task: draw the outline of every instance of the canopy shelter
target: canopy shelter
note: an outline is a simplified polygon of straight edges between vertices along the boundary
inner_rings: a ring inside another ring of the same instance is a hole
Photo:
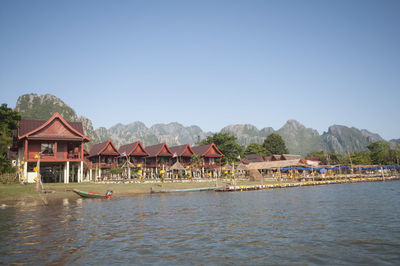
[[[178,178],[180,173],[182,174],[182,171],[185,171],[185,169],[180,162],[179,163],[178,161],[174,163],[170,168],[170,169],[172,172],[173,176],[175,176],[175,178]]]
[[[245,164],[241,163],[240,163],[237,168],[238,171],[247,171],[248,169],[248,168]]]
[[[180,162],[179,163],[178,161],[174,163],[170,168],[171,171],[177,170],[178,171],[185,170],[185,169]]]
[[[126,160],[121,166],[121,168],[125,171],[126,175],[128,178],[129,180],[131,177],[131,168],[135,168],[136,166],[132,163],[130,161]]]
[[[233,169],[232,165],[228,163],[229,164],[227,164],[223,166],[223,170],[230,170],[228,171],[232,170],[233,170]]]
[[[287,160],[275,161],[271,161],[259,162],[251,163],[247,166],[249,170],[250,169],[255,169],[259,170],[268,169],[281,168],[293,166],[306,166],[300,159],[297,159],[293,160]]]

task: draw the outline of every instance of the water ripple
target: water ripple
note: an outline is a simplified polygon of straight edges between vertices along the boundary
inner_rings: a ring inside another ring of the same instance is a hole
[[[97,200],[65,200],[46,206],[22,206],[0,210],[0,263],[11,264],[151,264],[161,265],[184,264],[248,265],[282,265],[337,264],[395,265],[400,263],[400,214],[395,206],[400,206],[400,181],[388,182],[339,185],[233,193],[195,193],[151,195],[142,195],[135,197],[121,197],[111,201]]]

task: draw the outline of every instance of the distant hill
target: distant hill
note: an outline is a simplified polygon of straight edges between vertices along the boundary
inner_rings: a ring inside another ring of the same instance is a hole
[[[253,142],[258,143],[262,143],[268,135],[275,132],[273,128],[271,127],[266,127],[260,130],[259,130],[254,126],[250,124],[238,124],[234,125],[230,125],[223,128],[222,128],[221,132],[224,133],[228,133],[238,138],[237,142],[242,145],[246,146]]]
[[[400,139],[393,139],[389,141],[391,142],[391,143],[396,146],[396,145],[400,145]]]
[[[94,130],[91,120],[83,116],[78,117],[75,111],[69,106],[61,100],[55,96],[50,94],[41,95],[33,94],[26,94],[19,97],[17,101],[15,109],[20,112],[23,119],[47,120],[56,112],[60,113],[66,121],[77,122],[82,122],[85,134],[92,140],[85,146],[89,149],[94,143],[99,143],[99,139],[97,135]]]
[[[103,127],[96,129],[96,133],[101,141],[105,141],[110,137],[117,146],[118,146],[140,140],[145,146],[152,145],[164,142],[171,146],[184,144],[188,143],[192,145],[198,141],[198,138],[203,139],[212,133],[203,132],[199,126],[192,126],[186,127],[176,122],[165,124],[156,124],[148,128],[141,122],[137,121],[127,125],[118,124],[108,129]]]
[[[31,94],[26,94],[19,97],[17,101],[16,108],[22,115],[23,118],[30,119],[41,119],[46,120],[50,118],[55,112],[59,112],[67,121],[82,121],[86,135],[91,138],[90,146],[96,143],[102,142],[111,138],[118,148],[119,146],[139,140],[146,146],[160,143],[166,141],[168,145],[178,145],[188,143],[192,145],[212,134],[211,132],[205,132],[199,127],[195,125],[186,127],[176,122],[165,124],[155,124],[149,128],[142,122],[138,121],[125,125],[119,123],[109,129],[101,127],[94,130],[91,120],[83,116],[78,116],[74,110],[60,99],[53,95],[47,94],[43,95]],[[339,153],[357,152],[365,150],[367,145],[376,141],[385,141],[377,134],[364,129],[360,130],[356,128],[339,125],[329,126],[328,131],[320,135],[315,129],[307,128],[299,122],[295,120],[289,120],[282,128],[275,130],[271,127],[265,127],[260,130],[252,124],[242,124],[230,125],[222,128],[221,132],[228,133],[238,138],[237,142],[242,145],[246,146],[253,142],[262,143],[269,134],[275,132],[282,136],[285,141],[290,153],[305,155],[313,151],[333,151]],[[400,139],[390,141],[394,145],[400,145]]]

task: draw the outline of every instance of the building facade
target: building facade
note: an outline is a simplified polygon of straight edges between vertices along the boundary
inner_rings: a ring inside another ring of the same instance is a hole
[[[67,122],[59,113],[55,113],[49,120],[32,120],[22,119],[19,123],[18,127],[14,134],[12,150],[17,152],[17,167],[22,169],[20,178],[25,182],[33,183],[38,176],[39,171],[43,182],[62,182],[66,183],[73,182],[82,182],[84,179],[84,143],[91,141],[84,133],[82,123],[80,122]]]

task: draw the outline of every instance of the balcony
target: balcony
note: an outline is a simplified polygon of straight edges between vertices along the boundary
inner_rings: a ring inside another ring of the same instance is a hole
[[[106,169],[115,168],[116,166],[116,164],[114,163],[108,163],[103,162],[99,163],[93,163],[92,167],[94,168],[98,167],[102,169]]]
[[[203,163],[203,167],[209,169],[213,169],[220,168],[220,165],[216,163],[210,163],[212,164],[208,163]]]

